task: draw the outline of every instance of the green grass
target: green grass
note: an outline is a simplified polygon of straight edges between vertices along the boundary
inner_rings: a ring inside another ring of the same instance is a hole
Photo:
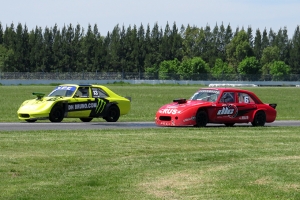
[[[157,110],[162,105],[170,102],[176,98],[190,98],[194,92],[198,90],[201,86],[189,85],[112,85],[108,85],[108,87],[117,93],[123,96],[128,96],[132,97],[132,108],[128,115],[120,117],[120,121],[153,121]],[[278,103],[277,109],[278,113],[277,120],[300,120],[300,105],[299,100],[300,92],[300,88],[284,87],[259,87],[255,88],[244,88],[253,91],[260,97],[263,102],[268,103]],[[17,115],[16,113],[18,108],[25,99],[35,98],[32,94],[32,92],[42,92],[47,94],[53,90],[54,86],[42,86],[0,86],[0,110],[1,114],[0,118],[0,122],[11,122],[18,121]],[[77,119],[65,119],[64,121],[80,121]],[[92,121],[103,121],[103,119],[95,119]]]
[[[41,199],[45,200],[62,199],[300,199],[300,176],[299,172],[300,158],[300,136],[298,127],[211,127],[209,128],[170,128],[107,130],[71,131],[32,131],[0,132],[0,144],[1,148],[0,163],[0,199]]]

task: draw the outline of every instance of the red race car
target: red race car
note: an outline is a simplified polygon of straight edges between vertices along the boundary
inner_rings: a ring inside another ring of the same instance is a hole
[[[157,126],[193,126],[204,127],[208,123],[224,124],[227,126],[232,126],[236,123],[247,123],[251,122],[253,126],[263,126],[267,123],[275,121],[277,112],[275,111],[277,104],[273,103],[269,104],[264,103],[252,92],[245,90],[233,88],[204,88],[197,91],[189,100],[183,99],[177,99],[173,100],[173,103],[167,104],[161,107],[156,113],[155,122]]]

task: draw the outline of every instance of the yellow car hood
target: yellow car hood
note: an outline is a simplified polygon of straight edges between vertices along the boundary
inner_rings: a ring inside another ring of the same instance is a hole
[[[43,110],[45,110],[49,109],[49,113],[52,107],[53,103],[59,100],[60,101],[66,100],[70,98],[58,97],[43,97],[45,98],[37,99],[33,99],[24,101],[20,107],[18,111],[18,113],[24,112],[26,113],[31,112],[35,112]]]

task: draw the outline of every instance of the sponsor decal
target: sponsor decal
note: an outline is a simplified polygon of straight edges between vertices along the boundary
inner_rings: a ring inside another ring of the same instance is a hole
[[[95,111],[96,113],[97,114],[102,113],[103,109],[104,110],[106,103],[107,102],[102,99],[96,99],[98,100],[98,104]]]
[[[197,118],[194,116],[192,116],[192,117],[184,119],[183,122],[193,121]]]
[[[92,109],[97,107],[97,103],[96,102],[93,102],[89,103],[77,103],[69,104],[68,107],[68,111],[74,111],[83,110],[87,110]]]
[[[47,96],[50,96],[55,92],[59,90],[63,90],[74,91],[76,90],[76,87],[72,86],[58,86]]]
[[[242,116],[238,118],[241,120],[248,120],[249,117],[247,116]]]
[[[177,105],[167,106],[168,109],[174,109],[178,108],[178,103]]]
[[[222,109],[218,110],[217,115],[218,116],[227,116],[231,118],[232,118],[236,117],[238,113],[238,109],[235,105],[231,104],[229,105],[225,105],[227,106],[222,107]]]
[[[176,109],[172,109],[166,108],[167,109],[163,109],[159,110],[159,113],[164,114],[174,114],[179,113],[181,112]]]
[[[161,121],[157,123],[160,125],[169,126],[170,126],[174,123],[169,122]]]
[[[73,86],[59,86],[55,89],[58,90],[68,90],[75,91],[76,88]]]
[[[108,101],[103,99],[95,99],[95,101],[91,102],[87,102],[69,103],[68,106],[68,111],[74,111],[87,110],[91,110],[93,112],[93,116],[96,115],[98,115],[102,113]]]
[[[210,93],[218,94],[221,92],[217,90],[200,90],[199,93],[201,92]]]

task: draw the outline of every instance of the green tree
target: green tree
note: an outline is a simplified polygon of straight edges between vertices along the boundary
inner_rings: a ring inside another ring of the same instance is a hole
[[[58,29],[57,28],[56,24],[55,27],[53,29],[54,36],[53,49],[53,58],[54,64],[51,69],[51,72],[57,72],[62,70],[60,69],[64,69],[63,68],[64,63],[62,62],[64,54],[63,45],[63,41],[62,36],[63,38],[61,31]]]
[[[262,39],[261,50],[262,51],[267,47],[269,46],[269,40],[268,36],[267,31],[265,28],[262,35]]]
[[[238,70],[239,74],[243,75],[249,80],[254,80],[258,78],[259,73],[260,69],[260,65],[258,60],[254,57],[247,57],[242,61],[240,62],[238,66]]]
[[[261,62],[260,62],[262,66],[262,74],[265,75],[270,74],[270,66],[274,61],[278,61],[279,59],[279,48],[276,46],[272,46],[274,47],[268,47],[264,49],[262,55]]]
[[[44,32],[43,35],[43,49],[44,55],[42,59],[42,66],[40,66],[40,70],[37,71],[47,72],[51,71],[51,67],[52,68],[54,64],[53,57],[53,47],[54,37],[52,29],[46,27]]]
[[[279,49],[279,60],[281,60],[287,62],[288,62],[289,56],[290,47],[290,43],[288,38],[287,31],[286,27],[282,30],[283,29],[279,29],[279,30],[274,41],[274,45],[272,46],[277,46]]]
[[[77,24],[75,29],[73,29],[73,38],[71,42],[70,52],[72,60],[71,65],[72,70],[76,71],[80,71],[84,68],[83,61],[84,59],[82,51],[83,37],[83,30],[79,24]],[[86,71],[93,72],[95,71],[95,55],[94,53],[93,64],[92,68],[88,69]],[[95,25],[94,29],[98,30],[97,27],[97,25]],[[94,46],[96,45],[95,43]]]
[[[150,34],[150,30],[146,32],[147,54],[145,60],[145,69],[148,74],[157,74],[159,70],[159,66],[162,61],[163,61],[160,49],[162,38],[163,34],[161,29],[160,31],[158,25],[156,22]]]
[[[207,63],[200,57],[195,57],[190,59],[188,58],[183,60],[178,70],[178,74],[180,74],[183,79],[190,80],[197,80],[206,79],[207,77],[207,75],[210,71],[210,69]]]
[[[235,73],[234,69],[221,59],[219,58],[217,58],[215,62],[215,64],[213,68],[211,68],[210,74],[211,72],[212,76],[218,80],[231,80],[233,77]]]
[[[245,31],[241,30],[232,40],[227,46],[226,50],[227,58],[228,61],[230,65],[232,65],[237,72],[238,63],[239,64],[244,58],[253,56],[253,51],[249,43],[249,39],[248,35]]]
[[[168,79],[177,79],[180,77],[176,77],[176,76],[178,69],[179,68],[181,63],[175,58],[174,60],[164,61],[160,63],[159,68],[159,79],[167,80]]]
[[[260,61],[262,54],[262,38],[261,33],[259,29],[258,30],[257,28],[256,33],[254,40],[254,44],[253,51],[254,55],[258,61],[259,59]]]
[[[270,28],[268,35],[269,41],[269,45],[272,46],[276,45],[275,41],[276,39],[276,33]]]
[[[4,32],[3,34],[3,28],[1,22],[0,23],[0,45],[4,44],[3,43],[3,36]]]
[[[98,69],[94,68],[95,48],[93,47],[97,46],[97,40],[95,35],[90,24],[89,23],[87,30],[87,31],[82,41],[82,50],[83,58],[82,63],[83,61],[83,66],[81,70],[79,71],[94,69],[92,70],[96,70]]]
[[[300,74],[300,26],[296,26],[298,27],[296,28],[293,36],[291,42],[291,46],[290,57],[288,62],[291,67],[291,72],[295,74]]]
[[[183,49],[184,57],[191,58],[202,55],[203,50],[203,45],[205,38],[204,30],[196,27],[191,27],[188,25],[184,33],[183,42]]]
[[[116,25],[113,30],[110,37],[110,42],[109,46],[110,58],[109,58],[110,60],[108,64],[110,66],[109,69],[110,72],[117,72],[121,65],[120,54],[120,47],[121,49],[120,40],[120,30],[119,25]],[[131,27],[127,28],[130,29],[130,28]]]
[[[172,28],[171,37],[172,44],[171,51],[171,55],[172,59],[173,59],[177,58],[180,62],[181,61],[183,56],[182,47],[182,41],[183,41],[181,36],[180,32],[179,32],[175,22],[174,23]]]
[[[140,73],[145,71],[144,66],[146,55],[147,52],[146,51],[145,33],[145,30],[143,25],[141,24],[138,30],[137,37],[138,42],[137,46],[138,45],[137,49],[138,49],[137,57],[138,65],[138,72]]]
[[[291,70],[289,65],[287,65],[282,61],[273,61],[275,62],[271,63],[270,68],[270,73],[272,76],[274,81],[283,80],[288,80],[287,75],[289,75]]]
[[[172,33],[169,25],[168,22],[167,22],[162,39],[161,46],[160,45],[162,60],[171,60],[173,59],[172,52],[172,39],[171,37]]]
[[[253,48],[253,39],[252,28],[249,26],[247,30],[247,32],[249,43],[251,48]]]
[[[28,70],[36,72],[37,71],[43,71],[43,68],[41,68],[43,65],[44,53],[43,55],[44,50],[43,37],[41,28],[36,27],[35,30],[32,30],[29,35],[29,44],[31,51],[30,49],[29,58],[29,63]]]

